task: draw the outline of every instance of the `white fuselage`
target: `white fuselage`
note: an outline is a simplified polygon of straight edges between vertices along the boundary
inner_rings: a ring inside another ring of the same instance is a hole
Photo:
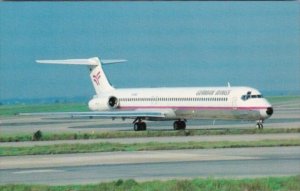
[[[172,127],[176,130],[181,130],[186,128],[186,119],[217,119],[240,120],[257,120],[257,128],[263,128],[262,122],[273,114],[273,109],[269,102],[263,98],[260,92],[254,88],[248,87],[191,87],[187,88],[183,87],[179,88],[140,88],[116,89],[109,83],[101,64],[111,64],[123,62],[126,60],[101,60],[97,57],[84,59],[48,60],[37,60],[38,63],[47,64],[58,64],[81,65],[87,66],[90,72],[90,78],[96,93],[93,99],[89,101],[89,107],[92,112],[60,112],[61,115],[82,116],[96,117],[127,118],[134,118],[134,131],[146,130],[146,123],[142,120],[175,120]]]
[[[223,119],[234,120],[238,119],[245,120],[264,120],[268,118],[272,115],[273,111],[271,104],[264,98],[258,90],[250,87],[195,87],[183,88],[143,88],[121,89],[117,89],[97,95],[89,102],[89,108],[93,111],[122,110],[147,110],[164,111],[166,116],[165,120],[182,119]],[[148,117],[147,120],[155,120],[155,118]],[[109,102],[113,98],[113,102]]]

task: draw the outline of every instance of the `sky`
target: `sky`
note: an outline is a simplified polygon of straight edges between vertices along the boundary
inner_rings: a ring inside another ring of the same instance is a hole
[[[103,59],[128,59],[126,63],[104,66],[106,74],[113,85],[117,88],[135,87],[226,86],[228,81],[233,86],[250,86],[258,89],[264,94],[300,94],[300,2],[72,2],[32,2],[14,3],[2,2],[0,8],[0,100],[13,99],[31,99],[53,97],[83,97],[90,98],[95,93],[89,78],[88,68],[81,66],[43,65],[34,61],[38,59],[63,59],[99,57]]]

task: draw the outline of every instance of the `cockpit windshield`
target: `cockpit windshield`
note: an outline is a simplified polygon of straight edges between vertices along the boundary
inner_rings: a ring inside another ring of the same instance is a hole
[[[251,92],[247,92],[247,94],[246,95],[242,95],[241,99],[245,101],[249,99],[263,98],[263,95],[259,94],[255,95],[251,95]]]
[[[261,95],[251,95],[251,98],[263,98],[263,96]]]

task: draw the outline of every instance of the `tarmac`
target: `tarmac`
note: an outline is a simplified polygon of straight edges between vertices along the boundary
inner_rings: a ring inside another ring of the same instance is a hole
[[[0,184],[15,183],[60,185],[69,184],[79,184],[96,183],[116,180],[121,179],[135,179],[139,181],[153,180],[182,179],[189,179],[199,177],[232,178],[245,178],[273,176],[283,176],[296,175],[300,173],[300,152],[299,154],[300,147],[264,147],[260,148],[240,148],[218,149],[185,150],[165,151],[150,151],[126,152],[89,153],[54,155],[22,156],[23,157],[0,157],[1,168],[0,173]]]

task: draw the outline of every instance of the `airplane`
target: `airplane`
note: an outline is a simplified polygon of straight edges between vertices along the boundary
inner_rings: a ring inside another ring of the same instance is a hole
[[[96,93],[88,103],[88,106],[91,111],[87,112],[54,112],[40,113],[37,115],[68,115],[74,117],[82,117],[119,118],[123,119],[128,118],[133,119],[133,129],[136,131],[143,131],[147,129],[145,121],[174,121],[173,126],[174,130],[182,130],[186,129],[186,121],[192,119],[202,119],[241,120],[256,121],[257,128],[263,129],[263,122],[273,114],[273,107],[263,96],[258,90],[250,87],[231,87],[229,83],[224,87],[183,87],[169,88],[165,87],[153,88],[130,88],[118,89],[113,87],[109,82],[103,70],[102,65],[107,64],[112,64],[124,62],[127,60],[101,60],[97,57],[92,58],[84,59],[50,60],[36,60],[37,63],[48,64],[60,64],[83,65],[87,66],[90,72],[90,78]]]

